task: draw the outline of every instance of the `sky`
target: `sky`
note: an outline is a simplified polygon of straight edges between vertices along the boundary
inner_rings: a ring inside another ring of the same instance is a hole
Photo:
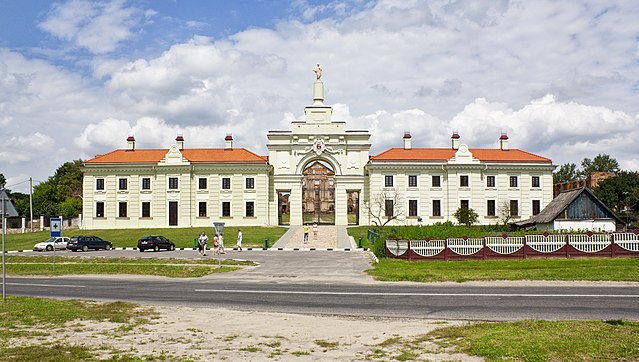
[[[411,132],[413,147],[450,147],[450,137],[455,130],[470,148],[497,148],[502,131],[509,136],[509,146],[550,158],[556,166],[606,154],[618,160],[622,170],[639,171],[639,1],[593,1],[355,0],[349,1],[179,0],[83,1],[0,0],[0,168],[11,191],[28,192],[26,180],[45,181],[64,162],[126,148],[126,137],[135,135],[137,148],[169,148],[182,133],[186,147],[224,147],[225,134],[232,133],[235,145],[265,156],[268,130],[291,130],[290,121],[303,119],[304,106],[312,104],[313,67],[320,62],[325,90],[325,103],[334,106],[333,119],[346,121],[347,129],[371,131],[371,156],[393,147],[403,147],[403,131]]]

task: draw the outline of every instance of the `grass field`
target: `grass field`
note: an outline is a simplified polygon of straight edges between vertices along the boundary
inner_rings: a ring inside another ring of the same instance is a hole
[[[95,235],[112,242],[114,247],[136,247],[138,238],[148,235],[163,235],[175,243],[177,248],[194,248],[194,241],[201,231],[205,231],[211,240],[215,231],[211,228],[166,228],[144,229],[113,229],[95,230],[63,229],[62,236],[87,235]],[[281,227],[267,227],[245,226],[240,228],[243,234],[243,247],[263,247],[265,238],[269,239],[270,245],[274,244],[288,229]],[[48,239],[50,235],[49,231],[39,231],[34,233],[14,234],[6,234],[6,250],[31,250],[34,244]],[[223,231],[225,236],[225,247],[230,248],[235,246],[238,227],[232,226],[226,226]]]

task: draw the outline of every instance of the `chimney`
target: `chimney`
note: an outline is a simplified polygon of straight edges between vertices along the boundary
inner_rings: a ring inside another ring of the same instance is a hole
[[[457,131],[453,131],[453,133],[451,137],[451,143],[452,149],[457,150],[459,149],[460,143],[460,137]]]
[[[127,139],[127,150],[135,150],[135,139],[133,135],[130,135]]]
[[[232,149],[233,147],[233,138],[231,133],[227,133],[227,134],[225,138],[225,148],[228,149]]]
[[[185,149],[184,148],[184,139],[182,134],[178,134],[175,140],[176,142],[177,147],[181,150]]]
[[[409,131],[404,131],[404,137],[403,135],[404,143],[404,149],[409,150],[412,148],[411,141],[412,136],[411,135]]]
[[[509,149],[508,146],[508,139],[509,139],[506,133],[504,132],[502,132],[500,138],[499,137],[500,149],[504,151],[505,151]]]

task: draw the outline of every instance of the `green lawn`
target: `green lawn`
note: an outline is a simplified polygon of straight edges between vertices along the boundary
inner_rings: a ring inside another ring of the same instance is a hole
[[[93,230],[67,229],[62,232],[63,236],[86,235],[95,235],[112,242],[114,247],[136,247],[138,238],[148,235],[163,235],[175,243],[177,248],[194,248],[194,241],[201,231],[205,231],[211,240],[214,234],[213,227],[208,228],[166,228],[144,229],[115,229]],[[281,227],[268,227],[244,226],[240,228],[243,234],[243,247],[263,247],[265,238],[269,239],[270,246],[274,244],[288,229]],[[19,234],[6,234],[6,250],[31,250],[34,244],[48,239],[50,235],[48,231]],[[238,227],[232,226],[226,226],[223,231],[225,236],[225,247],[230,248],[235,247]]]
[[[456,261],[410,261],[386,258],[380,258],[380,262],[367,272],[379,280],[388,281],[442,282],[447,281],[461,282],[479,280],[545,280],[620,281],[639,281],[639,258],[582,258],[576,259],[555,258],[545,259],[541,258],[518,260],[478,260]]]

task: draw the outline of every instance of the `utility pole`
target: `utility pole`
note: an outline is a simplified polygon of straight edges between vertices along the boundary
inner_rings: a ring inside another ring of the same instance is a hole
[[[0,200],[1,210],[2,230],[1,235],[2,233],[2,297],[3,301],[6,301],[6,275],[5,252],[5,236],[6,232],[5,223],[5,194],[4,189],[0,189]]]
[[[29,194],[30,214],[30,229],[33,234],[33,204],[32,199],[33,181],[31,176],[29,180],[30,190]]]

